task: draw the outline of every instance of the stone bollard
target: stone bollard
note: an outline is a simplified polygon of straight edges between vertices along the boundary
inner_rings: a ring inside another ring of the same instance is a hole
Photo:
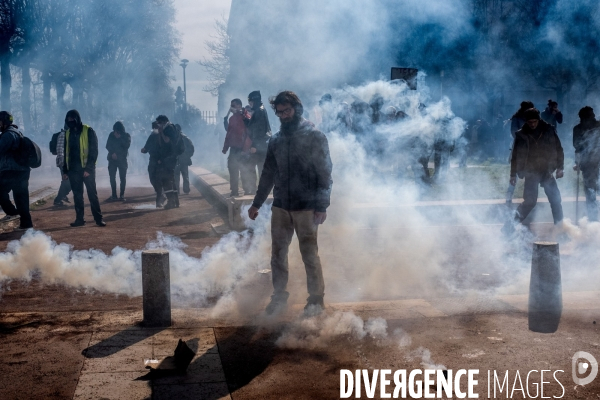
[[[529,299],[529,330],[542,333],[552,333],[557,331],[560,320],[562,311],[562,293],[560,263],[559,247],[558,243],[550,242],[534,242],[533,249]]]
[[[143,324],[146,326],[159,327],[166,327],[171,326],[171,310],[170,277],[169,254],[167,250],[148,250],[142,252],[142,274],[143,296]]]

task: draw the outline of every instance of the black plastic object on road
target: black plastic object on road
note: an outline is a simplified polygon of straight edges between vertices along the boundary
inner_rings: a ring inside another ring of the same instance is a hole
[[[558,243],[550,242],[534,242],[533,249],[529,298],[529,330],[541,333],[553,333],[557,331],[562,312],[562,291],[559,246]]]

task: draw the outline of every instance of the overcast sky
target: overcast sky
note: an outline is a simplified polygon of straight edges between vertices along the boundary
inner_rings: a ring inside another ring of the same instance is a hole
[[[174,5],[176,9],[176,27],[180,31],[182,40],[181,57],[190,61],[186,71],[188,102],[198,107],[203,111],[217,111],[217,99],[201,89],[206,85],[207,75],[202,68],[196,61],[208,55],[204,47],[204,42],[211,39],[214,32],[214,21],[224,15],[229,16],[231,0],[174,0]],[[178,64],[174,66],[172,74],[176,79],[173,83],[174,89],[178,86],[183,86],[183,74],[182,69]]]

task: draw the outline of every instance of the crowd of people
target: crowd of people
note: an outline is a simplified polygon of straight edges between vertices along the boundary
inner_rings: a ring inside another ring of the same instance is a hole
[[[240,98],[233,99],[224,121],[226,135],[222,150],[228,157],[232,196],[239,196],[239,179],[245,194],[255,196],[247,214],[251,220],[256,219],[271,190],[274,197],[271,216],[273,292],[266,314],[276,314],[285,309],[288,297],[288,250],[294,231],[299,239],[299,245],[307,275],[308,298],[305,311],[317,314],[323,310],[324,283],[317,243],[318,226],[326,221],[332,188],[332,166],[326,133],[334,129],[345,129],[363,146],[368,154],[384,158],[389,144],[368,136],[374,132],[372,127],[379,124],[391,124],[411,117],[391,106],[382,111],[384,100],[376,95],[370,104],[358,101],[350,105],[342,104],[336,113],[331,113],[331,95],[323,96],[313,116],[316,124],[306,119],[303,104],[294,92],[285,91],[270,99],[269,103],[280,121],[280,131],[272,135],[268,116],[259,91],[252,91],[248,97],[248,104],[245,108]],[[511,235],[517,226],[524,221],[536,205],[540,186],[544,189],[549,201],[555,223],[560,224],[563,219],[561,196],[556,180],[564,176],[564,151],[556,129],[563,117],[556,102],[551,101],[542,113],[529,101],[524,101],[510,120],[512,141],[507,203],[511,203],[517,179],[524,179],[523,201],[504,225],[503,232]],[[93,217],[98,226],[105,226],[96,189],[96,161],[98,157],[98,138],[93,128],[82,123],[79,113],[72,109],[65,117],[65,128],[53,136],[50,146],[61,172],[62,182],[54,205],[60,206],[66,202],[69,191],[73,192],[76,218],[71,227],[85,225],[83,189],[85,185]],[[140,153],[149,154],[148,174],[156,195],[156,207],[167,209],[179,207],[180,177],[183,177],[183,194],[190,192],[188,169],[194,150],[191,140],[164,115],[159,115],[152,124],[152,131]],[[28,185],[30,166],[19,155],[24,140],[10,113],[1,111],[0,118],[0,203],[8,218],[20,214],[22,230],[33,227],[29,207]],[[573,144],[576,156],[574,170],[582,174],[589,221],[598,221],[597,191],[600,167],[600,123],[591,107],[585,106],[579,112],[580,123],[573,128]],[[108,201],[125,201],[127,162],[131,139],[122,122],[116,121],[106,143],[109,176],[112,193]],[[401,144],[411,149],[412,158],[404,163],[415,171],[415,177],[422,181],[430,180],[427,163],[433,153],[436,177],[447,167],[449,155],[457,147],[442,135],[435,137],[431,147],[412,137]],[[15,204],[10,201],[9,194],[12,190]],[[118,171],[120,180],[119,192],[116,180]]]
[[[69,225],[76,227],[85,225],[84,210],[84,186],[86,191],[92,214],[96,224],[101,227],[106,226],[102,213],[96,187],[96,166],[99,154],[98,136],[92,127],[83,123],[78,110],[69,110],[66,115],[63,129],[53,135],[49,144],[50,152],[56,156],[56,166],[60,169],[61,179],[60,186],[54,201],[54,207],[62,207],[69,202],[68,195],[72,191],[75,211],[75,221]],[[194,153],[193,143],[181,130],[180,125],[170,123],[168,117],[160,114],[152,124],[152,131],[140,153],[150,154],[148,169],[150,181],[156,193],[156,208],[170,209],[179,207],[180,180],[183,179],[182,194],[189,194],[190,188],[188,168]],[[19,231],[34,227],[29,210],[29,182],[31,166],[22,161],[24,149],[21,143],[26,139],[13,122],[13,116],[8,111],[1,111],[0,119],[0,205],[5,213],[4,221],[20,217]],[[106,143],[109,179],[112,193],[106,202],[125,201],[129,151],[131,144],[131,136],[121,121],[116,121]],[[119,191],[117,196],[117,171],[119,175]],[[11,201],[9,195],[12,190],[14,205]]]

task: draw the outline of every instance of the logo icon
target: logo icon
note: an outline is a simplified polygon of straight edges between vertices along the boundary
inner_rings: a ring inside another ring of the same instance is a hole
[[[576,385],[584,386],[592,382],[596,377],[598,373],[598,363],[595,357],[588,353],[583,351],[579,351],[574,354],[572,361],[572,374],[573,380]],[[590,374],[585,377],[581,378],[580,376],[585,376],[583,375]]]

